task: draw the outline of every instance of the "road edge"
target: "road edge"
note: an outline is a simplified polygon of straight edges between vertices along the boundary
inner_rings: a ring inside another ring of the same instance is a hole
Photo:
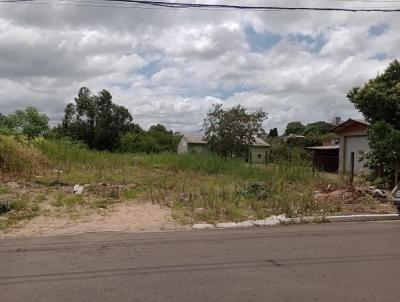
[[[285,224],[319,223],[328,222],[334,223],[337,222],[356,222],[377,221],[381,221],[400,220],[400,214],[365,214],[347,215],[325,216],[307,216],[303,217],[287,218],[284,214],[276,216],[274,215],[262,220],[251,220],[239,222],[228,222],[212,224],[205,223],[193,224],[191,228],[200,230],[203,229],[215,229],[238,228],[252,227],[271,226]]]

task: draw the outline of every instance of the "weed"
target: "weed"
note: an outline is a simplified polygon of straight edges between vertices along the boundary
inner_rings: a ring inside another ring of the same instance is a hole
[[[108,199],[104,198],[97,198],[99,199],[94,199],[90,204],[91,208],[98,209],[105,209],[109,207],[116,202],[113,200]]]
[[[0,229],[4,229],[12,226],[16,224],[20,221],[30,219],[38,215],[40,209],[39,204],[20,199],[15,199],[6,203],[7,211],[3,213],[0,217]]]
[[[9,193],[9,187],[8,189],[7,185],[3,184],[0,184],[0,194],[5,194]]]
[[[74,207],[78,205],[82,205],[86,202],[85,201],[82,194],[65,195],[64,193],[59,193],[56,197],[55,203],[54,201],[52,204],[53,206],[60,207],[66,207],[66,208],[70,207]]]
[[[140,193],[140,189],[139,189],[136,187],[132,187],[130,188],[126,188],[122,193],[123,198],[126,199],[130,200],[134,199],[138,197]]]
[[[15,175],[23,175],[31,177],[35,173],[41,168],[47,166],[47,162],[46,158],[42,155],[26,141],[18,141],[12,137],[9,137],[0,135],[0,169],[2,172],[9,173]]]

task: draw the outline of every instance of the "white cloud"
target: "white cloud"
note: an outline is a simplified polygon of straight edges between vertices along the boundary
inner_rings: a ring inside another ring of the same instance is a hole
[[[154,123],[163,123],[177,131],[198,130],[206,112],[213,103],[222,102],[227,106],[242,104],[252,109],[262,108],[270,114],[264,127],[282,129],[287,122],[295,120],[306,122],[329,120],[337,114],[343,117],[360,116],[346,98],[347,91],[383,70],[390,60],[400,56],[400,18],[395,14],[362,14],[318,12],[260,12],[143,10],[56,6],[44,6],[24,4],[0,3],[0,112],[8,113],[22,106],[35,105],[50,115],[54,122],[61,119],[65,103],[72,101],[80,86],[89,86],[92,90],[109,89],[115,101],[127,107],[137,121],[146,127]],[[263,51],[253,52],[245,29],[251,26],[261,43],[269,46]],[[370,35],[370,27],[383,25],[386,29],[379,35]],[[281,36],[281,40],[261,41],[268,38],[263,32]],[[352,3],[340,3],[347,6]]]

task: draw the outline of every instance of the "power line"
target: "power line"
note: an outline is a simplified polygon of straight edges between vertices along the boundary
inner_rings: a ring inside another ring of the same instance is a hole
[[[242,5],[220,4],[195,3],[177,2],[141,0],[105,0],[91,1],[87,0],[75,1],[71,0],[61,1],[57,3],[51,2],[32,0],[0,0],[1,3],[23,3],[49,5],[65,5],[78,6],[101,7],[139,8],[140,9],[150,8],[167,9],[189,9],[212,10],[236,10],[259,11],[328,11],[351,12],[376,12],[389,13],[400,12],[400,7],[364,7],[360,8],[350,7],[335,7],[301,6],[275,6],[271,5],[267,6],[252,6]],[[391,2],[396,3],[399,1],[391,0],[363,0],[344,0],[348,2],[372,2],[376,3],[381,2]],[[341,0],[328,0],[331,1],[343,1]],[[130,6],[121,6],[124,4]]]
[[[147,0],[106,0],[112,2],[116,2],[135,3],[148,5],[152,6],[156,6],[174,8],[194,8],[225,9],[248,10],[262,11],[263,10],[273,10],[277,11],[281,10],[292,11],[331,11],[354,12],[400,12],[400,8],[352,8],[330,7],[312,7],[280,6],[252,6],[242,5],[220,4],[193,3],[179,2],[153,1]]]

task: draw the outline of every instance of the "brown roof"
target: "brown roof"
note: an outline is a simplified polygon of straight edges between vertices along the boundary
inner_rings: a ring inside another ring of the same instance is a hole
[[[207,142],[205,139],[203,134],[198,132],[197,133],[193,133],[183,134],[183,136],[188,143],[191,144],[207,144]],[[255,141],[252,145],[253,146],[262,146],[269,147],[270,145],[262,139],[257,137],[256,136]]]
[[[366,122],[365,120],[353,119],[348,119],[348,120],[340,124],[331,130],[331,132],[339,133],[346,129],[346,128],[355,124],[360,124],[369,127],[370,123]]]

